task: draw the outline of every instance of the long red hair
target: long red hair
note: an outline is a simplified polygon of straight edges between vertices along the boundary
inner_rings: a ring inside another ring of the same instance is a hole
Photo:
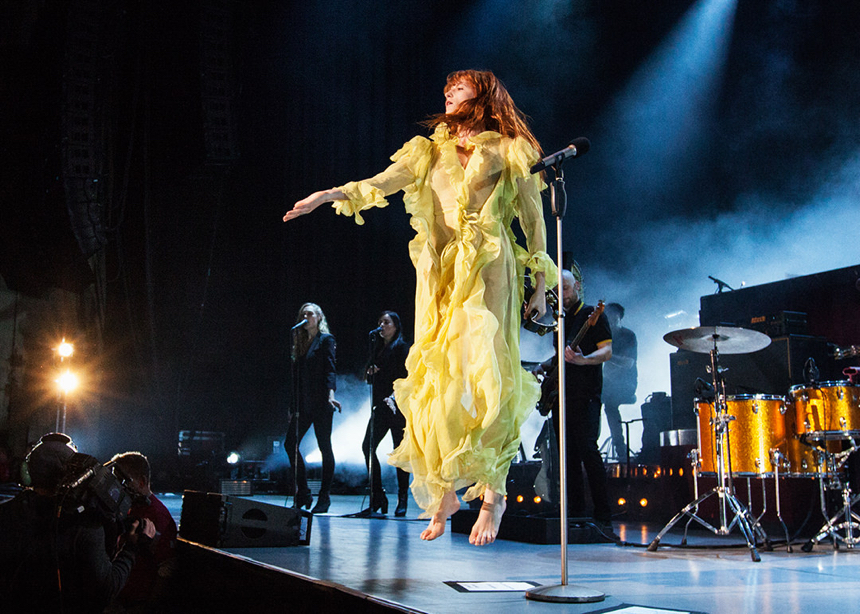
[[[516,106],[503,83],[490,71],[462,70],[448,74],[444,93],[462,81],[468,82],[476,91],[476,96],[462,103],[456,113],[434,115],[422,123],[431,129],[442,123],[446,123],[453,134],[463,131],[494,131],[511,138],[519,136],[525,138],[538,152],[543,153],[540,145],[528,126],[526,116]]]

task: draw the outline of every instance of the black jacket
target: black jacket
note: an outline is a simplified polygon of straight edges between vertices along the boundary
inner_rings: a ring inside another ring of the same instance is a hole
[[[318,333],[304,355],[297,357],[294,366],[296,392],[300,411],[319,412],[328,412],[333,411],[329,402],[329,390],[336,390],[336,341],[332,335],[324,333]]]

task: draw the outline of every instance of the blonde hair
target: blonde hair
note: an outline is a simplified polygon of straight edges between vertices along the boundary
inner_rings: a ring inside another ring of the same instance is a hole
[[[300,356],[305,355],[313,339],[304,327],[300,327],[293,335],[291,356],[293,360]],[[300,307],[295,321],[296,325],[304,319],[302,313],[307,310],[313,311],[319,320],[318,328],[319,333],[330,334],[329,327],[324,313],[319,305],[310,302],[306,302]]]

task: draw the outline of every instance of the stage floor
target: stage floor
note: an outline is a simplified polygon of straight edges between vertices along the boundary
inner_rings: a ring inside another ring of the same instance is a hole
[[[559,545],[538,545],[499,540],[482,549],[469,544],[467,535],[450,532],[430,543],[418,539],[427,522],[419,519],[413,502],[407,519],[343,517],[361,510],[363,499],[357,496],[334,496],[329,514],[314,516],[310,546],[283,548],[231,548],[223,551],[296,574],[333,583],[403,606],[407,610],[431,613],[493,612],[587,612],[610,611],[644,614],[667,610],[715,613],[774,613],[854,611],[852,604],[860,603],[860,551],[844,549],[834,550],[829,543],[819,544],[809,553],[802,552],[798,542],[790,554],[783,544],[770,552],[760,550],[761,562],[753,562],[738,530],[723,538],[702,530],[690,531],[687,548],[669,546],[680,543],[681,532],[675,529],[663,538],[659,551],[651,553],[644,548],[663,527],[616,522],[615,531],[628,546],[609,544],[568,545],[568,583],[605,593],[604,602],[564,605],[526,600],[523,592],[460,592],[449,582],[527,582],[555,586],[561,581],[561,550]],[[159,495],[179,523],[182,495]],[[284,496],[256,496],[248,498],[271,504],[285,505]],[[781,541],[784,536],[768,535],[773,541]]]

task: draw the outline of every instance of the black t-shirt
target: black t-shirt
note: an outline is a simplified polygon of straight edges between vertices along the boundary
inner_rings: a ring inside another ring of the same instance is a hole
[[[604,363],[604,377],[603,396],[608,404],[611,397],[621,404],[635,402],[635,395],[637,387],[637,368],[636,363],[638,350],[636,336],[631,330],[618,325],[612,332],[613,336],[612,351],[614,357],[622,357],[634,361],[631,366],[622,366],[614,360]]]
[[[581,399],[599,397],[602,389],[603,375],[602,364],[594,365],[577,365],[565,362],[566,395],[570,398],[576,398]],[[581,352],[585,355],[589,355],[598,349],[599,345],[612,341],[612,335],[608,319],[602,312],[594,325],[590,327],[579,344]],[[580,300],[565,316],[565,331],[568,344],[572,342],[595,309],[593,306],[586,306]]]

